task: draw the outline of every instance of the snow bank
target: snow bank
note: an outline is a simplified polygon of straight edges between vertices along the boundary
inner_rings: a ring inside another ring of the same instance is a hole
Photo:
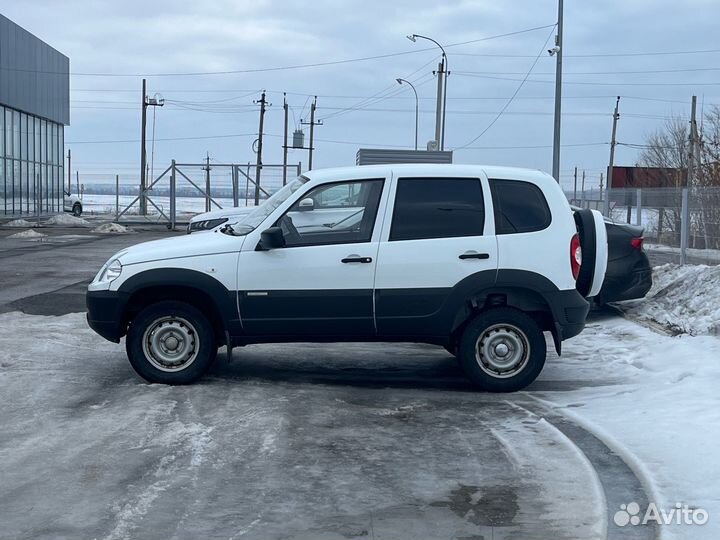
[[[720,340],[712,336],[664,336],[622,318],[589,319],[585,332],[563,344],[563,357],[550,357],[539,380],[582,382],[575,390],[535,392],[535,396],[552,403],[572,417],[580,416],[587,426],[596,426],[602,439],[612,440],[611,448],[650,480],[649,495],[661,508],[669,510],[678,502],[709,511],[711,521],[704,526],[675,524],[662,527],[661,538],[676,540],[714,540],[717,536],[717,521],[720,514],[720,500],[717,496],[720,479],[720,395]]]
[[[48,237],[46,235],[30,229],[25,231],[19,232],[8,236],[8,238],[13,239],[24,239],[35,240]]]
[[[22,219],[17,219],[9,222],[4,225],[8,227],[19,228],[23,228],[38,227],[40,223],[32,222]]]
[[[115,223],[108,223],[95,227],[91,232],[95,233],[108,234],[125,234],[134,232],[131,228]]]
[[[645,299],[625,303],[619,306],[629,316],[658,323],[676,334],[707,335],[720,335],[720,266],[690,265],[680,266],[673,264],[667,264],[653,269],[653,286]]]
[[[43,224],[51,226],[74,227],[89,227],[91,224],[87,220],[69,215],[63,214],[58,214],[47,219]]]

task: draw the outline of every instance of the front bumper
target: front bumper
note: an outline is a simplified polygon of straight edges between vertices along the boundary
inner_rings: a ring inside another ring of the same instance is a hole
[[[117,343],[126,332],[126,326],[124,316],[124,310],[127,300],[125,295],[117,291],[101,290],[103,291],[90,291],[86,292],[87,321],[90,328],[107,340]]]

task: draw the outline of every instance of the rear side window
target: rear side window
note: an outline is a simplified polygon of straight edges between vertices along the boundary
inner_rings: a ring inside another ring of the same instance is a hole
[[[551,213],[543,193],[536,185],[528,182],[513,180],[490,179],[490,185],[493,200],[496,234],[507,234],[531,232],[543,230],[551,224]]]
[[[479,236],[483,234],[484,222],[484,208],[482,187],[479,179],[467,178],[400,178],[398,183],[389,240],[394,241],[454,237]]]

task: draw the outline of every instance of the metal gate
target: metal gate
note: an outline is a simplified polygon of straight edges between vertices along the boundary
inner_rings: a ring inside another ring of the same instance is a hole
[[[204,163],[178,163],[173,159],[171,164],[116,215],[118,220],[128,221],[135,217],[145,220],[152,219],[157,222],[166,222],[170,228],[174,228],[178,222],[186,221],[195,214],[228,207],[253,206],[257,203],[261,203],[286,183],[301,173],[300,163],[285,166],[273,164],[261,165],[258,173],[258,166],[250,163],[244,164],[213,163],[208,161]],[[144,206],[146,213],[141,213]]]

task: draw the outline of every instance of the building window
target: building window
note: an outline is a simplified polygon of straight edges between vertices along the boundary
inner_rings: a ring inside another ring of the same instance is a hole
[[[53,212],[62,210],[62,190],[64,126],[8,107],[0,106],[0,214],[34,214],[40,212]]]

